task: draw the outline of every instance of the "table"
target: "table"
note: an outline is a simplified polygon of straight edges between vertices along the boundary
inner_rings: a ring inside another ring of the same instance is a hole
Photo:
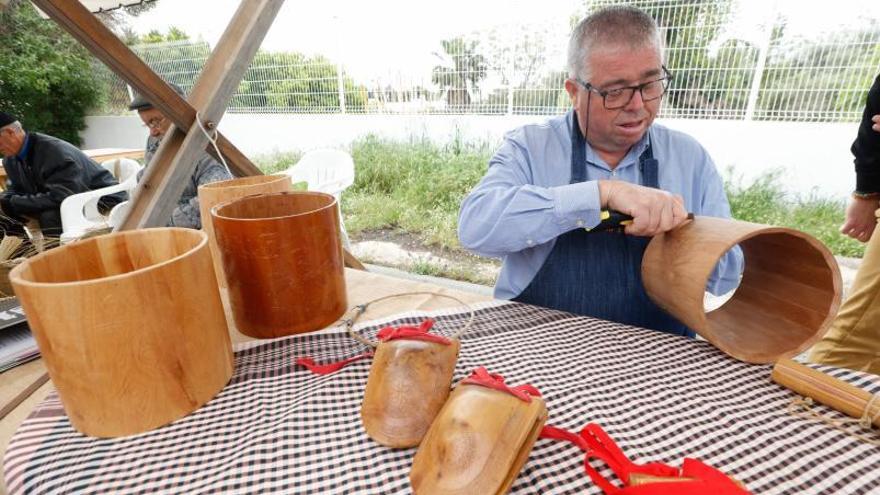
[[[467,303],[489,300],[486,296],[446,288],[431,284],[356,270],[346,269],[346,281],[349,305],[361,304],[382,296],[404,292],[430,291],[453,296]],[[45,366],[41,360],[36,360],[8,371],[0,375],[0,410],[28,388],[45,373]],[[428,310],[456,306],[455,302],[447,298],[427,296],[409,296],[411,297],[391,299],[369,310],[362,318],[376,318],[412,309]],[[54,389],[50,382],[39,388],[9,414],[0,420],[0,453],[5,453],[9,442],[19,425]],[[230,331],[233,343],[238,344],[255,340],[240,333],[230,323]],[[5,485],[0,475],[0,494],[5,494]],[[228,314],[228,321],[232,322],[232,316]]]
[[[795,394],[769,381],[771,366],[746,364],[732,359],[704,342],[516,303],[490,301],[477,303],[474,327],[464,336],[454,381],[458,381],[479,365],[504,375],[510,385],[529,383],[540,390],[548,406],[550,424],[577,432],[587,421],[600,424],[634,462],[659,461],[678,466],[684,457],[695,457],[743,481],[755,494],[810,493],[880,493],[880,449],[816,421],[792,416],[785,410]],[[387,449],[365,437],[358,412],[370,363],[361,360],[332,375],[317,376],[293,365],[293,358],[308,355],[323,363],[363,353],[364,347],[336,328],[318,333],[265,342],[246,342],[237,347],[235,375],[219,396],[183,420],[139,436],[117,439],[90,439],[72,431],[56,398],[49,397],[18,435],[6,461],[7,477],[17,487],[25,480],[37,492],[91,490],[116,493],[168,492],[193,493],[318,493],[409,494],[408,474],[415,449]],[[511,489],[514,494],[599,494],[583,471],[583,455],[568,443],[539,440]],[[430,315],[436,320],[438,331],[447,333],[465,323],[469,313],[456,308],[431,311],[421,303],[417,311],[361,323],[355,329],[370,338],[384,325],[413,324]],[[822,366],[833,375],[876,393],[880,392],[878,377]],[[395,283],[381,288],[379,275],[364,275],[370,299],[403,287]],[[32,446],[50,465],[32,461]]]
[[[94,160],[99,163],[110,160],[120,158],[126,158],[139,159],[144,157],[145,152],[144,148],[101,148],[99,149],[94,149],[82,150],[85,154]]]

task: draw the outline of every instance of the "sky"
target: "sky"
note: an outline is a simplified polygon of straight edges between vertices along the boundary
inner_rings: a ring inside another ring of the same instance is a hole
[[[427,73],[440,61],[431,54],[441,52],[439,41],[460,35],[489,30],[492,26],[512,26],[509,34],[515,37],[525,24],[539,24],[560,32],[562,41],[567,35],[569,17],[584,13],[584,0],[446,0],[442,2],[413,2],[409,0],[343,0],[308,2],[287,0],[283,5],[263,43],[262,49],[324,55],[335,61],[342,60],[348,73],[356,77],[367,78],[390,69]],[[787,33],[794,35],[809,36],[872,19],[880,24],[880,0],[740,0],[736,21],[730,27],[728,35],[760,44],[762,36],[759,26],[773,10],[784,13],[788,21]],[[158,0],[158,6],[130,21],[132,28],[140,34],[155,29],[165,33],[171,25],[178,27],[195,39],[203,39],[214,46],[240,3],[234,0]],[[559,65],[565,63],[558,54]]]

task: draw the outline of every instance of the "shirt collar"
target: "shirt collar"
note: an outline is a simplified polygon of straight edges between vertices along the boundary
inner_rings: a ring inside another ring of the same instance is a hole
[[[19,152],[16,156],[16,159],[21,162],[25,162],[25,159],[29,150],[30,144],[31,144],[30,139],[29,133],[25,133],[24,141]]]
[[[640,157],[648,147],[650,142],[649,135],[651,128],[650,126],[641,139],[634,145],[630,149],[615,169],[618,170],[637,164]],[[598,154],[589,143],[585,141],[586,147],[586,161],[589,163],[604,169],[611,170],[611,168]]]

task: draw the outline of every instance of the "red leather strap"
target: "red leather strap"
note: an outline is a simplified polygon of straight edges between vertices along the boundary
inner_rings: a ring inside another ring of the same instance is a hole
[[[595,484],[601,488],[606,495],[688,495],[693,494],[742,495],[750,493],[743,489],[721,472],[695,459],[685,458],[682,470],[660,463],[635,464],[631,461],[599,425],[589,423],[578,435],[553,426],[544,426],[539,438],[569,441],[586,453],[584,466],[587,473]],[[652,483],[638,486],[628,486],[630,482],[630,475],[636,473],[671,478],[680,477],[692,479],[685,481]],[[590,459],[598,459],[604,462],[624,484],[623,488],[616,486],[602,476],[590,463]]]
[[[532,397],[541,397],[540,392],[533,386],[525,384],[514,387],[507,386],[503,377],[498,374],[491,374],[483,367],[477,367],[469,377],[461,381],[460,384],[470,384],[482,386],[508,393],[525,402],[530,403]]]
[[[313,373],[320,375],[325,375],[333,373],[343,368],[351,363],[363,359],[370,358],[374,355],[372,351],[367,352],[341,361],[322,364],[315,363],[313,359],[306,357],[296,358],[295,364],[303,366]]]
[[[389,326],[380,330],[377,335],[380,341],[385,342],[400,339],[407,339],[427,341],[447,345],[452,344],[449,339],[439,335],[428,333],[435,321],[431,319],[425,319],[418,327],[408,326],[393,327]]]

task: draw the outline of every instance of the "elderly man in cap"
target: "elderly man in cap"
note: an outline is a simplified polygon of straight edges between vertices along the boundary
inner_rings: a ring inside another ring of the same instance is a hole
[[[45,134],[25,131],[18,119],[8,113],[0,112],[0,153],[4,158],[3,163],[8,177],[7,188],[0,196],[0,206],[4,215],[0,218],[0,229],[9,234],[23,235],[22,223],[35,218],[45,236],[60,236],[62,230],[60,207],[63,200],[73,194],[111,186],[118,183],[111,173],[93,161],[72,144]],[[99,203],[99,210],[106,211],[128,197],[125,191],[102,197]]]
[[[203,151],[198,159],[197,164],[167,225],[197,229],[201,228],[201,220],[197,192],[200,185],[229,179],[233,177],[226,167],[218,162],[207,153]],[[129,110],[135,110],[149,131],[145,153],[145,161],[148,167],[171,123],[163,114],[141,95],[137,95],[129,106]],[[173,83],[169,85],[181,96],[185,98],[185,94],[181,88]],[[138,180],[142,177],[144,170],[140,170]]]

